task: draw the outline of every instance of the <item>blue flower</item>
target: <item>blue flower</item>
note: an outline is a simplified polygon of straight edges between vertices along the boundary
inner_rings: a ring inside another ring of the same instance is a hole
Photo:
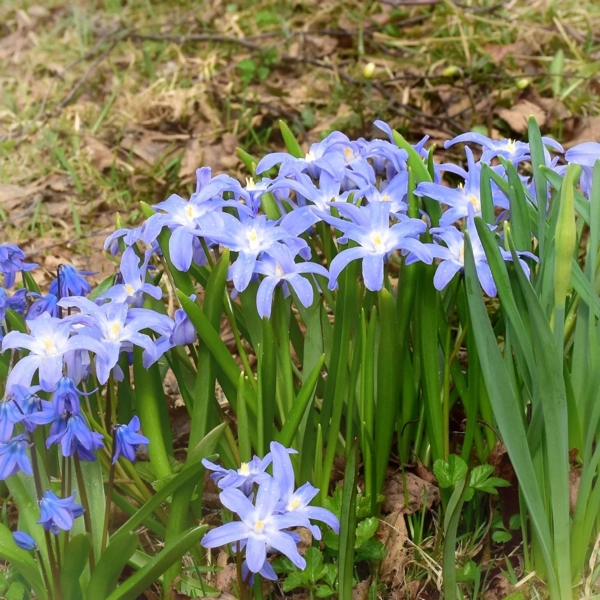
[[[5,320],[7,308],[21,314],[23,314],[26,308],[26,296],[27,292],[25,288],[21,288],[14,293],[12,297],[8,296],[3,288],[0,288],[0,320]]]
[[[210,227],[210,238],[215,241],[228,247],[233,251],[238,252],[238,257],[229,269],[229,276],[233,281],[235,287],[238,292],[244,291],[250,282],[258,256],[263,252],[267,251],[278,241],[288,241],[297,246],[308,247],[305,241],[297,238],[284,227],[278,226],[278,221],[268,220],[266,216],[262,215],[255,218],[240,214],[240,221],[228,213],[212,214],[212,221]]]
[[[59,529],[69,531],[73,527],[74,519],[82,515],[84,511],[83,507],[75,502],[76,492],[73,492],[71,496],[62,500],[55,494],[52,491],[48,490],[39,501],[40,511],[40,519],[37,523],[42,525],[45,530],[48,530],[57,535],[59,534]]]
[[[87,395],[78,390],[73,379],[64,375],[60,380],[56,389],[52,395],[51,402],[56,415],[61,416],[65,413],[76,415],[80,415],[80,408],[79,395]]]
[[[136,457],[135,452],[139,445],[145,446],[150,443],[149,439],[139,433],[140,427],[140,419],[135,415],[127,425],[116,425],[114,429],[115,441],[115,448],[112,462],[114,465],[119,457],[123,457],[134,463]]]
[[[38,318],[26,321],[31,334],[14,331],[9,332],[2,341],[2,350],[17,348],[29,350],[30,354],[20,359],[9,374],[7,387],[17,384],[29,387],[35,373],[39,368],[39,376],[41,388],[45,391],[54,391],[63,373],[63,359],[68,352],[79,350],[87,350],[96,353],[98,357],[105,357],[106,353],[101,342],[91,336],[77,335],[72,336],[73,319],[68,317],[63,319],[54,318],[47,313],[42,313]]]
[[[6,444],[0,444],[0,480],[4,480],[9,477],[21,471],[28,475],[32,476],[33,474],[31,463],[26,451],[29,445],[26,434],[19,434]]]
[[[86,452],[92,454],[98,447],[98,442],[102,448],[101,435],[91,431],[83,415],[80,414],[57,417],[52,423],[46,443],[48,449],[51,445],[60,443],[61,447],[61,454],[65,457],[73,456],[77,450],[82,449]]]
[[[467,132],[443,143],[446,150],[453,145],[459,143],[473,142],[482,146],[484,150],[481,158],[481,162],[488,163],[493,159],[497,157],[501,157],[516,164],[530,159],[529,153],[530,149],[529,144],[524,142],[509,139],[497,140],[493,140],[479,133],[473,132]],[[561,145],[553,139],[544,136],[542,139],[543,144],[552,148],[562,153],[564,151]]]
[[[59,301],[60,306],[78,308],[82,314],[76,315],[80,322],[88,325],[79,331],[77,338],[92,339],[103,347],[103,353],[97,353],[95,365],[99,383],[104,384],[108,379],[110,372],[117,364],[121,350],[131,351],[134,344],[144,349],[144,363],[146,367],[158,359],[156,346],[149,336],[141,333],[141,329],[157,329],[162,332],[166,320],[172,325],[172,321],[166,316],[147,309],[139,308],[130,309],[127,304],[114,302],[110,302],[99,306],[84,297],[73,297]]]
[[[4,398],[0,401],[0,443],[7,443],[11,438],[13,434],[15,424],[23,420],[24,414],[13,400],[12,395],[6,394]]]
[[[145,293],[156,299],[162,299],[162,290],[158,287],[146,282],[146,274],[150,254],[147,254],[141,265],[138,256],[133,247],[127,247],[123,253],[120,266],[120,272],[123,282],[113,286],[98,299],[110,299],[115,302],[122,303],[128,303],[129,305],[138,307],[142,305]]]
[[[169,343],[176,346],[192,344],[196,341],[197,337],[196,331],[186,312],[182,309],[177,309],[174,314],[174,326],[169,338]]]
[[[375,202],[365,207],[358,207],[352,204],[338,205],[338,211],[343,215],[353,220],[351,221],[336,218],[324,214],[323,218],[342,231],[343,235],[337,242],[346,243],[348,239],[355,241],[360,246],[342,250],[330,263],[329,288],[336,289],[338,275],[352,260],[363,259],[362,270],[365,286],[371,291],[379,291],[383,286],[384,262],[393,251],[398,249],[412,253],[421,261],[430,264],[433,259],[427,247],[416,238],[426,230],[426,225],[421,219],[413,219],[403,216],[399,222],[390,227],[390,202]]]
[[[24,252],[14,244],[2,244],[0,247],[0,273],[2,273],[4,278],[4,285],[7,289],[14,284],[16,273],[22,271],[29,271],[37,267],[37,264],[29,264],[22,262],[26,257]]]
[[[32,303],[27,312],[27,319],[32,320],[38,318],[41,314],[46,313],[53,317],[58,317],[58,306],[57,308],[58,297],[53,294],[49,294],[45,296],[35,294],[39,298]],[[30,295],[34,295],[34,293],[30,293]]]
[[[480,195],[481,163],[475,163],[472,151],[467,146],[465,150],[467,157],[468,171],[453,165],[444,165],[444,170],[458,174],[464,178],[464,183],[457,188],[450,188],[441,184],[428,182],[419,183],[414,193],[419,196],[426,196],[450,207],[447,211],[442,214],[440,221],[440,226],[445,227],[468,215],[469,207],[473,207],[475,216],[481,216],[481,199]],[[508,198],[494,185],[492,195],[494,205],[505,209],[509,208]]]
[[[248,463],[242,463],[239,469],[226,469],[205,459],[202,460],[202,464],[208,469],[215,472],[209,477],[222,489],[235,488],[240,488],[245,495],[250,495],[254,482],[260,482],[270,477],[265,471],[272,461],[272,455],[269,453],[262,459],[256,456]]]
[[[256,299],[259,317],[270,317],[274,291],[277,285],[283,283],[285,294],[289,294],[288,286],[293,289],[302,305],[308,307],[313,303],[313,288],[310,282],[300,275],[311,273],[318,274],[326,278],[328,277],[328,272],[323,266],[310,262],[295,263],[292,251],[288,247],[281,244],[274,244],[263,256],[261,261],[257,262],[255,266],[255,272],[265,276],[259,286]]]
[[[151,216],[143,226],[142,239],[145,243],[150,243],[156,240],[163,227],[167,227],[172,233],[169,242],[169,251],[171,260],[176,269],[185,272],[189,270],[193,258],[192,246],[195,237],[203,234],[203,219],[212,212],[220,210],[224,206],[232,204],[221,199],[221,194],[231,186],[232,177],[218,176],[205,185],[199,185],[200,189],[188,201],[175,194],[153,207],[161,211]]]
[[[28,533],[21,531],[16,531],[12,534],[15,542],[18,547],[24,550],[28,551],[37,550],[37,545],[34,539]]]
[[[143,227],[141,226],[133,229],[120,228],[107,237],[104,243],[104,249],[110,252],[114,256],[119,254],[121,240],[126,247],[131,246],[142,239],[142,235]]]
[[[70,296],[84,296],[91,292],[91,286],[83,276],[92,275],[97,272],[78,270],[69,265],[60,265],[58,268],[58,277],[50,284],[49,293],[60,298],[64,298]]]
[[[294,539],[290,533],[282,530],[288,528],[303,525],[303,520],[292,513],[280,515],[274,513],[281,494],[276,480],[270,477],[261,482],[257,493],[255,506],[239,489],[229,488],[222,491],[219,497],[224,506],[239,516],[241,520],[227,523],[208,532],[202,540],[201,545],[206,548],[212,548],[236,542],[245,548],[248,569],[254,573],[260,572],[266,563],[268,546],[286,555],[299,569],[304,569],[307,563],[299,553]]]
[[[291,513],[306,521],[302,525],[310,530],[315,539],[321,540],[321,532],[319,527],[311,524],[309,520],[316,520],[326,523],[335,533],[339,533],[340,524],[336,516],[330,511],[321,507],[313,507],[308,505],[317,494],[319,490],[307,482],[294,492],[294,473],[292,464],[289,457],[290,451],[277,442],[271,442],[270,447],[273,458],[273,475],[278,483],[281,492],[278,509],[282,514]]]

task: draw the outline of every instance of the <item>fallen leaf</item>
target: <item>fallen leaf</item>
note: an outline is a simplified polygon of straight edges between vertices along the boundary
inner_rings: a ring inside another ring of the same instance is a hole
[[[574,137],[564,144],[564,148],[570,148],[581,143],[590,142],[600,142],[600,117],[593,117],[587,116],[581,118],[575,130]]]
[[[370,581],[366,580],[360,582],[353,587],[352,592],[352,600],[367,600],[369,591]]]
[[[149,133],[144,132],[136,135],[132,134],[125,135],[120,144],[120,147],[127,152],[131,152],[149,165],[155,165],[159,159],[163,157],[168,148],[168,144],[155,141]]]
[[[514,132],[522,134],[526,132],[528,127],[528,120],[530,116],[534,116],[541,128],[545,124],[547,119],[546,115],[546,111],[539,106],[525,99],[521,99],[511,108],[502,108],[497,110],[496,114],[506,122]]]
[[[404,471],[404,478],[401,471],[397,471],[388,478],[384,490],[385,500],[382,507],[385,512],[390,513],[402,512],[404,514],[410,514],[422,510],[424,503],[428,509],[434,504],[438,503],[440,499],[439,491],[438,487],[428,482],[414,474],[408,471]],[[408,505],[405,504],[408,497]],[[406,483],[406,493],[405,490],[405,481]]]
[[[408,550],[406,546],[406,541],[408,537],[404,514],[403,510],[397,510],[385,518],[376,538],[386,547],[387,554],[382,561],[380,569],[380,577],[382,581],[390,585],[399,586],[404,586],[404,568],[410,559]]]
[[[102,172],[106,169],[110,169],[115,162],[116,158],[113,152],[99,140],[92,136],[85,136],[83,140],[84,144],[84,150],[93,166],[100,172]]]

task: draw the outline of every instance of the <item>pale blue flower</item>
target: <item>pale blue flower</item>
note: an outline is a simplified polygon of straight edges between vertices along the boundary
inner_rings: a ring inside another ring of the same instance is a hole
[[[267,559],[267,547],[273,548],[286,556],[300,569],[304,569],[307,563],[299,553],[294,538],[283,529],[303,525],[304,520],[293,513],[274,514],[280,497],[280,489],[275,479],[269,477],[259,484],[255,505],[237,488],[227,488],[220,493],[220,500],[225,507],[239,515],[241,520],[227,523],[208,532],[201,541],[204,548],[213,548],[236,542],[245,547],[245,553],[248,569],[254,573],[261,572]]]

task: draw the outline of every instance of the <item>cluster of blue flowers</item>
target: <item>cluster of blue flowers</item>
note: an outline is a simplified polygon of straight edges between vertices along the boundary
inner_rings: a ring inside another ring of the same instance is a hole
[[[223,174],[212,177],[208,167],[197,170],[197,189],[188,201],[175,194],[155,206],[156,212],[140,228],[119,230],[107,240],[106,248],[116,254],[121,240],[126,246],[135,246],[138,241],[151,246],[164,227],[170,231],[169,252],[174,268],[187,272],[192,264],[205,265],[209,248],[226,246],[236,255],[228,274],[237,293],[243,292],[251,281],[259,281],[257,307],[259,315],[270,317],[274,289],[281,284],[286,295],[293,291],[301,305],[312,304],[315,290],[321,289],[314,275],[324,277],[330,289],[335,289],[339,275],[351,261],[362,259],[362,271],[365,287],[372,291],[381,290],[384,284],[384,266],[392,253],[401,252],[408,264],[419,261],[429,264],[439,260],[433,285],[440,291],[464,268],[464,233],[468,231],[473,248],[478,278],[486,295],[495,296],[496,287],[473,220],[482,214],[480,191],[482,165],[496,162],[499,157],[517,166],[530,158],[528,143],[510,140],[495,141],[476,133],[463,134],[445,144],[446,148],[458,143],[473,143],[482,147],[481,159],[476,163],[471,149],[466,145],[467,170],[452,164],[435,164],[434,182],[418,184],[415,194],[433,199],[446,208],[437,227],[429,227],[429,216],[423,212],[420,219],[407,216],[408,170],[408,153],[396,145],[389,125],[378,120],[377,125],[390,139],[352,140],[337,131],[312,146],[302,159],[283,153],[271,153],[258,163],[256,172],[259,176],[278,167],[276,178],[247,179],[245,186],[235,179]],[[347,244],[325,268],[311,241],[312,233],[320,221],[338,230],[338,245]],[[566,160],[583,165],[581,185],[584,192],[589,191],[590,169],[598,152],[597,145],[583,144],[566,152]],[[497,226],[509,216],[509,201],[505,193],[492,181],[492,201],[498,215]],[[560,154],[563,148],[551,138],[543,138],[547,166],[563,175],[565,166],[558,166],[559,155],[552,157],[548,149]],[[282,217],[277,220],[270,219],[260,211],[266,194],[276,202]],[[456,189],[442,183],[443,173],[451,173],[464,180]],[[531,202],[537,202],[535,188],[531,180],[523,176]],[[537,259],[531,252],[519,252],[520,263],[527,274],[530,266],[522,258]],[[424,139],[413,148],[423,157],[427,156]],[[491,168],[501,177],[506,177],[505,167],[495,163]],[[513,260],[509,251],[500,250],[504,260]],[[421,241],[426,232],[431,242]],[[132,289],[141,290],[139,282]]]
[[[326,509],[308,505],[320,491],[307,482],[295,491],[293,467],[289,455],[296,451],[286,448],[277,442],[271,442],[269,453],[262,459],[256,456],[248,463],[243,463],[238,470],[228,470],[205,459],[203,465],[214,472],[211,477],[222,491],[219,495],[222,505],[240,518],[214,529],[205,535],[201,543],[207,549],[233,543],[236,551],[245,550],[245,559],[242,566],[244,580],[251,574],[259,573],[267,579],[276,580],[277,576],[267,558],[267,552],[277,551],[285,555],[300,569],[304,569],[307,563],[296,548],[301,536],[288,529],[300,527],[308,528],[317,541],[321,539],[321,530],[311,521],[320,521],[331,527],[335,532],[339,533],[339,522],[333,513]],[[272,464],[273,476],[269,475],[265,470]]]
[[[82,392],[77,386],[87,386],[93,379],[103,385],[112,376],[116,381],[124,376],[118,364],[121,352],[131,352],[134,344],[144,348],[144,364],[152,364],[171,346],[175,330],[187,326],[153,310],[140,308],[143,292],[161,298],[160,288],[136,281],[135,277],[145,279],[146,259],[141,266],[132,248],[123,261],[123,284],[114,285],[94,302],[85,297],[92,289],[84,276],[91,274],[66,265],[61,268],[46,297],[22,288],[9,295],[6,289],[14,285],[17,273],[30,271],[38,265],[24,263],[25,254],[13,244],[0,245],[0,271],[3,275],[4,288],[0,288],[0,316],[2,336],[2,352],[13,350],[15,360],[11,359],[0,408],[0,481],[21,472],[32,477],[34,473],[29,451],[33,444],[33,433],[39,427],[44,428],[47,449],[56,444],[62,457],[94,462],[98,451],[104,448],[103,435],[91,429],[80,399],[94,392]],[[74,519],[83,514],[83,507],[75,502],[76,492],[62,499],[49,489],[39,497],[40,514],[39,525],[56,535],[72,528]],[[134,461],[136,449],[150,441],[139,433],[140,420],[134,417],[127,425],[114,424],[112,456],[113,464],[121,457]],[[7,308],[24,317],[28,333],[7,329]],[[35,543],[27,532],[15,532],[15,541],[21,548],[34,549]],[[144,328],[155,332],[156,340],[141,332]]]
[[[338,131],[311,146],[304,158],[276,152],[265,157],[256,167],[257,180],[249,178],[244,185],[223,173],[213,177],[208,167],[197,170],[197,188],[188,201],[175,194],[154,207],[155,211],[140,228],[118,230],[107,239],[104,248],[114,255],[122,251],[119,272],[113,285],[93,300],[88,298],[91,288],[84,272],[64,265],[45,296],[21,289],[10,292],[20,272],[24,277],[37,266],[26,262],[25,253],[13,244],[0,245],[0,271],[4,281],[0,293],[0,335],[2,353],[12,352],[0,407],[0,480],[19,473],[34,474],[29,451],[35,428],[43,427],[47,446],[57,445],[62,457],[92,462],[100,450],[108,453],[113,463],[121,457],[134,461],[136,447],[150,443],[139,431],[141,422],[135,416],[127,426],[112,423],[113,449],[105,449],[103,436],[92,428],[79,401],[89,387],[123,379],[119,358],[139,346],[146,369],[174,346],[194,343],[197,335],[185,312],[179,308],[170,318],[157,301],[154,310],[143,306],[152,300],[161,301],[163,292],[150,275],[152,257],[163,257],[157,240],[163,231],[169,231],[169,260],[178,271],[188,271],[193,265],[203,266],[220,247],[228,247],[235,255],[228,274],[236,293],[243,293],[252,281],[258,284],[256,303],[260,317],[270,317],[275,289],[280,286],[305,307],[313,303],[316,291],[336,288],[339,276],[349,263],[361,259],[364,286],[374,292],[385,286],[385,266],[393,254],[404,255],[406,263],[438,261],[433,285],[442,291],[464,267],[465,232],[470,236],[479,282],[487,295],[496,295],[496,287],[473,220],[482,214],[481,186],[482,166],[487,163],[498,177],[508,177],[499,157],[516,166],[530,159],[529,144],[510,140],[494,141],[475,133],[463,134],[445,144],[470,143],[481,146],[481,160],[475,161],[472,150],[465,145],[467,169],[450,164],[435,164],[433,182],[418,184],[414,194],[439,202],[445,209],[437,227],[432,227],[428,214],[408,216],[408,153],[396,145],[388,124],[375,122],[389,139],[352,140]],[[268,547],[281,551],[300,567],[304,563],[296,548],[297,537],[289,528],[308,527],[317,538],[321,534],[311,520],[321,520],[337,530],[336,518],[322,509],[307,506],[317,491],[307,483],[295,492],[289,452],[274,442],[269,455],[229,472],[213,465],[223,504],[242,518],[211,531],[202,542],[208,548],[232,542],[246,551],[246,568],[271,579],[275,575],[266,558]],[[61,499],[49,490],[40,499],[40,526],[54,533],[69,529],[83,510],[72,495]],[[579,183],[583,193],[590,194],[592,165],[600,155],[600,144],[580,144],[563,155],[567,161],[583,166]],[[509,216],[509,202],[503,190],[492,181],[492,201],[497,215],[496,228]],[[565,167],[557,164],[564,149],[552,139],[544,138],[546,166],[562,175]],[[323,248],[312,234],[316,231],[336,231],[337,251],[325,265]],[[547,198],[539,198],[531,179],[521,175],[531,202],[545,205]],[[9,328],[8,310],[24,316],[27,331]],[[458,176],[463,182],[454,190],[441,182],[444,172]],[[281,218],[270,219],[263,209],[266,200],[278,207]],[[519,261],[527,274],[530,268],[524,258],[538,260],[531,252],[519,252]],[[21,531],[14,538],[22,547],[35,548]],[[426,138],[412,148],[424,159]],[[512,260],[512,254],[500,249],[503,260]],[[264,473],[272,461],[273,476]],[[265,177],[277,168],[277,176]]]

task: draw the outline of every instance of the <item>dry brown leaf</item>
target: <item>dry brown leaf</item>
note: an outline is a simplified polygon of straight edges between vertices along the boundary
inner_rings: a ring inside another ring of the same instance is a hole
[[[217,559],[217,565],[223,569],[215,574],[215,582],[214,587],[222,591],[222,594],[228,594],[233,592],[233,584],[237,579],[236,564],[227,561],[230,559],[228,554],[224,552],[220,552]]]
[[[394,586],[404,586],[404,568],[409,560],[409,553],[405,543],[408,538],[408,533],[404,518],[404,513],[401,509],[387,516],[384,520],[376,538],[385,546],[387,553],[381,564],[380,576],[382,581]]]
[[[511,108],[502,108],[496,111],[496,114],[506,122],[514,132],[522,134],[527,131],[529,117],[534,116],[540,126],[545,125],[547,119],[546,112],[544,109],[528,100],[521,99]]]
[[[414,474],[408,471],[404,472],[404,480],[401,471],[397,471],[387,478],[384,493],[386,498],[383,504],[383,510],[389,513],[402,512],[405,514],[411,514],[422,509],[425,503],[428,509],[434,504],[438,503],[440,499],[439,491],[438,487],[428,482]],[[406,498],[408,498],[408,507],[406,504]],[[406,494],[405,491],[405,479],[406,483]]]
[[[120,147],[128,152],[130,151],[149,165],[154,165],[164,155],[168,148],[168,144],[155,141],[150,132],[144,132],[137,135],[131,134],[127,134],[120,143]]]
[[[570,148],[578,144],[588,142],[600,142],[600,117],[592,117],[588,116],[581,119],[575,131],[574,137],[564,144],[564,148]]]
[[[353,587],[352,594],[352,600],[367,600],[369,590],[370,582],[368,579],[357,584]]]
[[[21,204],[32,195],[33,191],[29,186],[23,186],[12,184],[0,184],[0,205],[5,212],[10,213],[12,209]]]
[[[84,150],[93,166],[100,172],[110,168],[115,162],[116,158],[113,152],[99,140],[92,136],[85,136],[83,140],[84,144]]]

